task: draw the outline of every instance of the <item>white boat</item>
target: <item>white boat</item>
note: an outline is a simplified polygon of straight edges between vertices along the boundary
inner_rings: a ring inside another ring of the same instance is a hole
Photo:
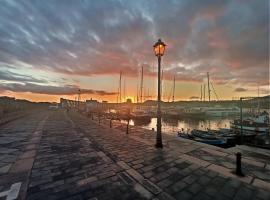
[[[151,115],[146,111],[142,109],[138,108],[135,108],[130,114],[131,118],[136,119],[146,120],[151,119]]]
[[[265,111],[260,114],[256,116],[245,119],[242,120],[242,126],[243,131],[255,132],[260,133],[269,133],[269,114]],[[241,131],[241,120],[239,119],[232,121],[231,123],[231,128],[236,131]]]
[[[238,107],[230,108],[219,107],[215,107],[213,108],[205,108],[203,109],[206,115],[211,116],[220,117],[225,116],[238,115],[240,113],[240,109]]]
[[[190,107],[188,108],[184,108],[181,114],[181,115],[189,117],[204,117],[205,115],[205,111],[200,107]]]

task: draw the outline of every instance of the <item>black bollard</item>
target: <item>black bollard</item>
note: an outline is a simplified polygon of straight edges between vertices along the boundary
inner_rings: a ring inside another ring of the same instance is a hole
[[[126,134],[129,134],[129,120],[128,118],[127,125]]]
[[[112,128],[112,119],[110,119],[110,128]]]
[[[241,156],[242,156],[240,152],[236,153],[236,175],[240,176],[244,176],[243,175],[241,167]]]

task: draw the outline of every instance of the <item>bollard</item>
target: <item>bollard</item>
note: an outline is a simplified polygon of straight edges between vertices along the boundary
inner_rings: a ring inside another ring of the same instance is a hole
[[[240,152],[236,153],[236,175],[240,176],[244,176],[243,175],[241,167],[241,156],[242,156]]]
[[[126,134],[129,134],[129,118],[127,124]]]
[[[112,120],[110,118],[110,128],[112,128]]]
[[[99,115],[99,125],[101,121],[101,120]]]

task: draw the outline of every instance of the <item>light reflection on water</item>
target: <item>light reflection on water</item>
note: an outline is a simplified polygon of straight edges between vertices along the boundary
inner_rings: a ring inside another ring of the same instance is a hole
[[[203,120],[199,119],[179,119],[163,118],[162,121],[162,131],[171,134],[175,135],[177,132],[183,128],[186,131],[188,129],[192,130],[193,129],[207,130],[207,128],[213,129],[226,128],[230,128],[230,121],[234,120],[233,119],[227,118],[216,118]],[[147,122],[148,121],[137,121],[131,120],[129,124],[134,125],[151,130],[153,127],[156,131],[156,128],[157,118],[151,118],[151,121]]]

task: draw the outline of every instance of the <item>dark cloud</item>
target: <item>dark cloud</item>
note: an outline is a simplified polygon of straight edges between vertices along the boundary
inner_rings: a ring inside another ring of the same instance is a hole
[[[7,0],[1,1],[0,12],[0,62],[12,65],[18,61],[31,65],[35,68],[67,74],[88,76],[119,73],[120,70],[128,76],[135,76],[142,64],[150,67],[145,69],[147,75],[154,76],[156,61],[152,51],[152,45],[160,36],[169,45],[163,60],[164,72],[164,77],[169,79],[175,74],[179,76],[178,80],[201,82],[208,70],[211,74],[214,80],[221,85],[231,81],[249,84],[254,84],[260,81],[263,85],[269,84],[269,38],[269,8],[267,0],[254,1],[250,0],[243,1],[239,0],[234,1],[214,0],[197,1],[185,0],[172,1],[155,0],[121,1],[105,0],[93,1],[79,0],[55,1],[51,0],[43,1],[16,1]]]
[[[47,83],[47,81],[45,80],[35,78],[31,76],[19,74],[17,73],[11,72],[7,70],[6,71],[0,70],[0,81],[10,81],[15,82],[13,81],[18,82],[24,82],[41,83]]]
[[[62,87],[60,86],[50,86],[40,85],[29,83],[22,84],[14,83],[6,83],[0,85],[0,90],[6,90],[14,92],[28,92],[40,94],[55,95],[73,95],[78,94],[79,90],[81,94],[94,94],[103,96],[108,95],[114,95],[117,93],[113,92],[108,92],[101,90],[84,89],[73,85],[67,85]]]
[[[237,88],[233,91],[238,92],[246,92],[248,90],[244,88]]]

